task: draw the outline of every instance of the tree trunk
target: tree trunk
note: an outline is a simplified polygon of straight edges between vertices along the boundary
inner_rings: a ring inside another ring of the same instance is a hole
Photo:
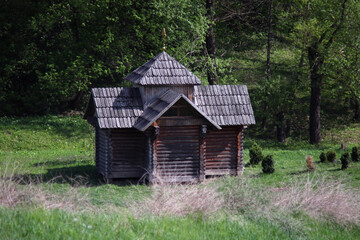
[[[267,42],[267,63],[266,70],[267,78],[268,80],[271,76],[271,46],[272,28],[272,16],[273,0],[269,0],[269,8],[268,25]]]
[[[356,120],[360,120],[360,103],[358,99],[356,97],[354,100],[355,109],[353,110],[355,110],[354,113],[354,119]]]
[[[206,46],[207,54],[210,56],[211,60],[208,67],[207,68],[207,76],[209,84],[212,85],[218,83],[216,68],[215,59],[216,50],[215,43],[215,37],[213,25],[214,19],[213,13],[214,5],[215,0],[206,0],[206,4],[207,16],[208,16],[210,21],[209,26],[208,32],[206,38]]]
[[[321,91],[322,79],[323,75],[319,72],[320,68],[323,63],[323,56],[319,52],[318,45],[313,43],[308,49],[308,56],[310,68],[311,90],[311,95],[310,110],[309,114],[310,118],[309,128],[310,138],[310,144],[318,144],[321,140],[321,124],[320,117],[321,95]]]
[[[288,119],[286,121],[286,127],[285,134],[286,136],[290,136],[291,130],[291,121],[292,120]]]
[[[284,114],[285,113],[281,112],[277,114],[277,122],[278,120],[277,127],[277,140],[280,142],[284,143],[286,139],[285,131]]]

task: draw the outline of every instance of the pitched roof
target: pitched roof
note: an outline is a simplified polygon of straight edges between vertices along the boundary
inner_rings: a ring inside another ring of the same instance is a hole
[[[222,129],[219,125],[210,118],[192,102],[188,98],[182,94],[180,94],[171,90],[167,90],[165,93],[159,96],[155,97],[143,112],[134,125],[135,128],[141,131],[144,131],[153,123],[160,117],[172,106],[182,98],[201,115],[214,126],[218,129]]]
[[[255,120],[254,115],[249,96],[247,88],[245,85],[213,85],[209,86],[194,86],[194,94],[195,104],[208,116],[220,126],[237,125],[246,125],[255,124]]]
[[[95,104],[96,114],[98,122],[100,128],[132,128],[134,124],[138,117],[142,114],[143,110],[142,102],[140,93],[138,88],[92,88],[92,97]]]
[[[201,83],[200,79],[164,51],[159,54],[141,66],[125,77],[125,79],[139,85],[178,85],[195,84],[200,85]]]

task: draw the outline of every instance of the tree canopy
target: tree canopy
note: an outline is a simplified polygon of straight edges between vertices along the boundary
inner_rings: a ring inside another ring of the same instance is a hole
[[[360,120],[360,2],[352,0],[298,0],[294,1],[272,0],[221,1],[207,0],[152,0],[146,1],[124,0],[91,1],[71,0],[58,1],[18,0],[0,2],[0,53],[0,115],[20,115],[58,113],[71,109],[83,109],[91,87],[107,86],[127,86],[123,79],[127,74],[161,51],[162,45],[161,30],[167,28],[166,51],[190,69],[203,80],[203,84],[246,84],[249,88],[257,121],[256,132],[264,136],[277,136],[278,141],[285,141],[287,137],[304,137],[310,128],[310,141],[315,144],[321,140],[321,129],[337,124]]]

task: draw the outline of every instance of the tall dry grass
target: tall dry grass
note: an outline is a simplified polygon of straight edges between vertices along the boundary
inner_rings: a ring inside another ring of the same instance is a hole
[[[20,177],[15,174],[17,168],[16,163],[12,163],[12,167],[7,163],[4,168],[0,168],[0,205],[12,208],[20,206],[33,207],[41,207],[47,209],[59,209],[72,211],[76,210],[77,211],[85,210],[90,208],[90,203],[87,197],[87,194],[80,193],[76,187],[70,187],[64,192],[57,194],[53,193],[51,188],[45,189],[40,185],[43,183],[41,177],[33,178],[29,176],[24,177]],[[80,186],[82,179],[77,179],[75,178],[72,185],[77,186],[77,182]]]
[[[184,216],[190,214],[195,214],[210,215],[222,209],[224,204],[224,198],[215,188],[202,184],[192,184],[194,185],[186,184],[162,184],[158,183],[151,186],[152,192],[150,196],[139,201],[130,203],[129,208],[134,215],[139,216],[147,215],[164,216]]]
[[[238,214],[253,217],[263,217],[281,222],[284,215],[290,215],[296,211],[304,212],[311,217],[320,217],[330,219],[342,224],[352,223],[360,226],[360,194],[358,190],[348,188],[340,181],[336,181],[325,178],[296,178],[289,184],[283,187],[264,187],[264,185],[256,184],[251,179],[242,177],[228,177],[221,179],[207,180],[200,184],[165,184],[160,182],[151,186],[151,193],[139,199],[136,190],[125,201],[126,210],[137,216],[151,215],[162,216],[182,216],[199,213],[205,216],[214,215],[221,211],[233,216]],[[44,184],[41,179],[27,179],[19,178],[15,173],[16,167],[12,166],[7,168],[0,169],[0,205],[12,208],[20,206],[41,207],[47,209],[60,209],[71,211],[116,212],[124,212],[124,206],[117,206],[110,203],[103,206],[95,206],[91,204],[91,199],[81,186],[84,186],[85,179],[73,179],[73,183],[66,188],[61,188],[61,194],[52,188],[52,184]],[[289,224],[289,219],[287,218],[285,224]],[[296,227],[296,222],[292,225]]]
[[[341,181],[329,181],[327,178],[313,179],[308,178],[304,183],[295,180],[290,186],[273,195],[271,203],[271,206],[278,208],[283,211],[291,211],[302,210],[313,217],[319,217],[321,216],[343,224],[350,223],[360,225],[360,192],[346,187]]]
[[[345,224],[349,223],[353,224],[360,225],[360,191],[348,188],[340,181],[328,180],[330,179],[322,177],[320,178],[294,179],[291,183],[284,187],[270,187],[262,188],[255,186],[247,179],[233,179],[226,182],[222,183],[222,191],[225,197],[225,208],[232,212],[236,211],[248,215],[265,217],[272,219],[277,213],[290,214],[298,211],[306,213],[311,217],[319,218],[320,217],[335,221],[341,224]]]

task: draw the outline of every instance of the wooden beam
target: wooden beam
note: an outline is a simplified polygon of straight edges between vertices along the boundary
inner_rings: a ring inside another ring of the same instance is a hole
[[[200,130],[200,171],[199,180],[202,181],[205,179],[205,174],[206,158],[205,153],[206,155],[206,141],[207,125],[201,125]]]
[[[158,139],[159,131],[160,131],[159,126],[154,126],[154,127],[151,138],[152,142],[152,171],[150,174],[152,175],[151,179],[152,177],[151,183],[155,183],[153,182],[156,181],[157,171],[157,163],[158,165],[157,156],[157,146],[158,142],[157,137]]]
[[[237,165],[236,171],[236,175],[241,175],[243,171],[243,127],[241,126],[237,134],[237,161],[236,167]]]

